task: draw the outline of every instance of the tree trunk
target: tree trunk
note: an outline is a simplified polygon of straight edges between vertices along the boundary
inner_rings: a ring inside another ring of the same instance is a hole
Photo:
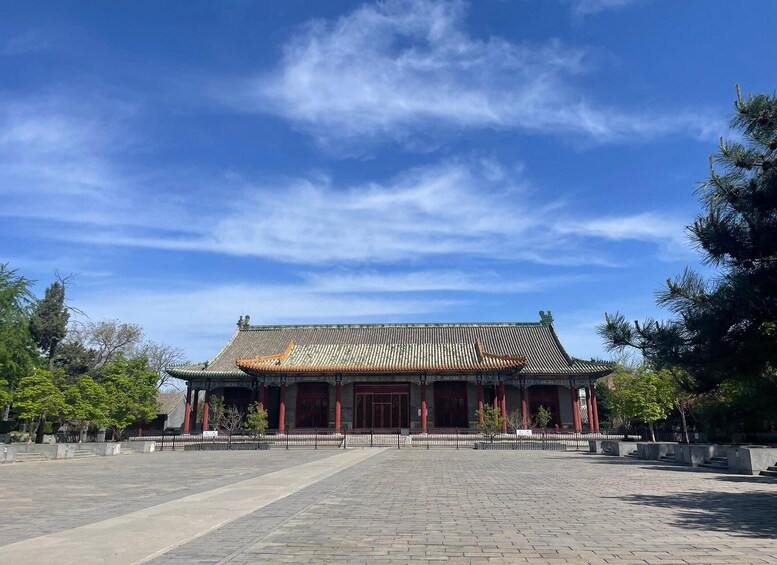
[[[4,408],[3,421],[7,421],[9,420],[10,412],[10,403],[8,404],[6,404]]]
[[[682,406],[679,410],[680,413],[683,432],[684,441],[687,445],[690,443],[688,430],[687,425],[685,410]]]
[[[652,422],[651,422],[647,425],[649,425],[649,428],[651,436],[651,441],[654,442],[656,441],[654,427]]]
[[[41,413],[38,424],[35,441],[36,444],[42,444],[43,442],[45,430],[46,417],[45,413]]]

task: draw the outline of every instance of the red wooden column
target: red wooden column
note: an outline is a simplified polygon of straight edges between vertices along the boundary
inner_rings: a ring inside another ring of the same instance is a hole
[[[570,389],[570,396],[572,412],[573,420],[573,427],[575,432],[581,431],[580,420],[579,404],[578,399],[577,390],[573,385]]]
[[[279,417],[278,431],[283,432],[285,428],[285,419],[286,397],[286,386],[285,382],[282,382],[280,389]]]
[[[499,410],[499,402],[498,387],[496,386],[492,386],[493,396],[493,407],[495,410]]]
[[[191,406],[191,399],[192,389],[190,383],[187,387],[186,399],[184,419],[183,426],[183,433],[188,434],[190,426]]]
[[[477,408],[479,415],[479,423],[483,425],[483,410],[484,406],[483,397],[483,387],[482,380],[479,380],[477,384]]]
[[[420,386],[421,388],[421,427],[422,433],[427,433],[427,412],[426,389],[426,382],[425,377],[421,382]]]
[[[528,393],[528,389],[524,383],[521,387],[521,412],[523,427],[525,430],[527,427],[527,415]]]
[[[590,385],[592,404],[593,413],[594,421],[594,431],[599,433],[599,422],[597,400],[596,391],[595,387],[595,383]]]
[[[586,396],[588,424],[589,432],[595,431],[594,418],[593,419],[592,401],[590,391],[590,387],[587,387],[586,392]]]
[[[264,410],[265,400],[265,385],[262,381],[259,385],[257,396],[258,407],[259,411]]]
[[[339,378],[337,378],[335,386],[335,416],[334,425],[335,431],[340,431],[341,427],[341,382]]]
[[[191,408],[190,426],[193,431],[196,432],[196,427],[199,398],[199,389],[194,389],[194,396]]]
[[[502,432],[507,432],[507,427],[506,416],[507,418],[506,400],[505,387],[504,382],[499,382],[499,403],[500,417],[503,418],[502,427]]]
[[[204,431],[208,431],[209,423],[209,404],[211,396],[210,390],[206,390],[204,398],[203,414],[202,429]]]

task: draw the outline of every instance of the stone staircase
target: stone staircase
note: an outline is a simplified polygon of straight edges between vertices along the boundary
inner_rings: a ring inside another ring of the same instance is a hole
[[[760,471],[760,475],[763,476],[767,476],[777,478],[777,461],[774,466],[769,466],[768,469]]]
[[[35,462],[46,461],[47,459],[42,453],[36,452],[32,452],[30,453],[17,453],[15,457],[15,462],[20,463],[31,462]]]
[[[74,458],[84,458],[95,457],[96,455],[91,450],[83,449],[76,449],[74,454]]]
[[[710,459],[710,460],[702,464],[701,466],[709,469],[722,470],[728,470],[728,461],[727,457],[717,456]]]

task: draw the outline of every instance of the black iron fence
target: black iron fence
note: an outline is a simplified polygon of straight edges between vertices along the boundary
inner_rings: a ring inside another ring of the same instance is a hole
[[[624,434],[596,433],[573,433],[536,431],[529,434],[512,432],[500,433],[492,437],[486,437],[478,431],[466,429],[436,430],[425,433],[411,432],[405,429],[385,430],[362,429],[337,432],[330,430],[289,430],[282,432],[272,431],[259,435],[237,433],[230,436],[222,432],[215,434],[211,432],[192,434],[166,433],[158,435],[130,438],[131,441],[154,441],[156,449],[161,451],[194,450],[245,450],[310,448],[315,449],[334,449],[376,447],[403,449],[503,449],[526,450],[569,450],[588,451],[588,439],[623,439]],[[631,439],[640,439],[635,434]]]

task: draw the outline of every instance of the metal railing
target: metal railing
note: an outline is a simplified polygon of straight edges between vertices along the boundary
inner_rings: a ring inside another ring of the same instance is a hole
[[[405,429],[389,430],[360,429],[337,432],[333,430],[298,430],[270,431],[260,435],[236,433],[230,437],[222,432],[215,436],[211,434],[166,434],[130,438],[130,441],[154,441],[156,449],[162,451],[193,450],[216,450],[291,449],[305,448],[320,449],[336,449],[366,447],[380,447],[402,449],[474,449],[557,450],[589,451],[588,440],[597,439],[623,440],[624,434],[536,431],[529,436],[509,432],[496,434],[493,438],[486,438],[480,431],[469,429],[453,429],[435,430],[424,433]]]

